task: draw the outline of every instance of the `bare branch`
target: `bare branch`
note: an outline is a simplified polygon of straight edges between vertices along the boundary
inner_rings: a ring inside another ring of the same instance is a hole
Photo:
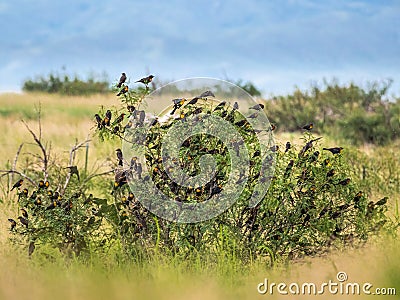
[[[44,179],[46,180],[48,177],[47,168],[48,170],[48,154],[40,139],[42,137],[38,138],[37,136],[30,128],[24,120],[22,120],[23,123],[32,136],[34,140],[41,150],[42,151],[43,161],[43,167]],[[40,125],[40,117],[39,119],[39,127]],[[41,131],[40,134],[41,135]]]
[[[38,115],[38,119],[39,133],[39,140],[41,140],[42,136],[41,121],[41,102],[39,102],[37,107],[35,104],[35,108],[37,111]]]
[[[7,176],[5,175],[12,174],[17,174],[25,179],[26,179],[34,185],[36,185],[35,181],[31,178],[25,174],[21,172],[14,170],[0,170],[0,173],[3,173],[0,177]]]
[[[16,166],[21,150],[23,146],[23,142],[22,145],[21,143],[16,153],[16,155],[12,166],[12,170],[14,171],[16,170]],[[14,177],[12,173],[11,179],[12,183],[14,181]]]
[[[70,153],[69,166],[73,166],[76,154],[76,151],[83,147],[86,143],[90,142],[90,139],[86,139],[86,140],[80,143],[78,143],[76,142],[75,146],[72,147],[70,151]],[[71,173],[69,172],[66,176],[65,182],[61,191],[60,192],[61,195],[63,195],[68,185],[71,178]]]
[[[88,143],[92,140],[89,139],[86,139],[86,140],[80,143],[75,145],[70,151],[70,159],[69,163],[70,167],[74,162],[75,156],[75,154],[77,150],[86,146],[86,143]]]
[[[24,155],[31,156],[41,162],[43,162],[43,158],[38,154],[27,152],[25,153],[24,154]]]
[[[94,174],[89,176],[85,179],[85,182],[87,182],[96,177],[106,175],[112,173],[114,173],[115,170],[108,170],[110,171],[106,171],[101,173]]]

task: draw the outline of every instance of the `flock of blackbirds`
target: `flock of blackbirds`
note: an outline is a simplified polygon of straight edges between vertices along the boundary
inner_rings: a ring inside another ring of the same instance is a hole
[[[50,200],[50,204],[47,205],[46,210],[50,210],[57,207],[61,207],[67,210],[71,208],[71,202],[62,203],[62,198],[59,193],[48,190],[50,182],[41,180],[38,185],[38,189],[29,197],[36,206],[42,205],[41,195],[45,193]],[[99,114],[95,114],[95,119],[98,130],[110,126],[114,134],[121,131],[120,124],[124,119],[127,113],[121,113],[116,119],[112,121],[112,113],[108,109],[102,118]],[[249,127],[249,121],[245,118],[235,122],[235,113],[239,107],[237,102],[234,103],[230,112],[225,108],[226,102],[222,100],[213,110],[232,123],[239,128]],[[171,116],[186,103],[193,106],[201,99],[206,100],[210,97],[216,97],[212,91],[208,90],[188,101],[186,98],[177,98],[172,100],[173,107],[170,113]],[[126,84],[127,78],[126,73],[122,73],[117,85],[116,86],[121,90],[115,95],[120,96],[125,94],[130,90]],[[113,192],[128,182],[125,171],[115,173],[115,182]],[[132,157],[130,164],[130,170],[135,172],[138,178],[142,180],[142,165],[138,162],[136,157]],[[208,199],[222,191],[224,186],[219,182],[215,181],[212,185],[208,184]],[[18,190],[19,197],[23,196],[28,197],[28,188],[21,189],[25,180],[21,178],[12,186],[11,191]],[[143,124],[145,117],[145,111],[138,111],[132,106],[127,106],[128,112],[132,114],[138,120],[138,124]],[[21,207],[21,214],[18,218],[19,223],[27,229],[29,225],[29,218],[27,210]],[[303,157],[307,151],[313,147],[314,143],[321,139],[321,137],[309,140],[298,153],[299,158]],[[255,112],[246,117],[253,120],[258,117],[260,112],[264,109],[264,105],[260,103],[249,108]],[[152,172],[151,176],[159,176],[167,178],[167,175],[162,172],[158,164],[150,165]],[[134,82],[144,84],[147,90],[154,77],[153,75],[149,75]],[[121,149],[116,149],[117,166],[123,167],[124,158]],[[322,149],[330,152],[334,155],[338,155],[342,153],[343,147],[324,148]],[[67,166],[71,176],[76,175],[79,181],[80,179],[77,166]],[[385,197],[375,203],[371,201],[368,206],[369,210],[372,207],[386,204],[387,198]],[[205,191],[204,187],[192,189],[193,193],[198,196],[202,195]],[[289,174],[294,164],[294,160],[291,160],[285,170],[284,177]],[[11,218],[8,219],[11,225],[10,230],[15,231],[18,222]],[[312,122],[301,127],[302,130],[310,131],[315,127]],[[336,183],[342,185],[346,185],[350,183],[350,178],[346,178]],[[193,114],[198,114],[202,112],[203,107],[198,107],[190,112]],[[328,171],[327,178],[332,178],[335,174],[335,170],[333,169]],[[291,149],[291,143],[287,142],[285,146],[285,153]],[[34,250],[34,243],[29,244],[29,256]],[[278,151],[279,147],[275,145],[269,149],[273,152]],[[273,131],[277,127],[271,123],[268,130]],[[178,190],[177,184],[171,183],[171,189]],[[319,152],[315,150],[314,154],[315,160],[318,158]],[[355,199],[363,196],[361,191],[355,197]],[[253,157],[260,156],[260,151],[254,153]],[[162,160],[153,158],[152,160],[162,163]],[[185,119],[185,114],[182,115],[177,119]],[[203,145],[199,144],[197,150],[201,150]],[[238,153],[239,144],[236,144],[236,151]],[[240,177],[239,181],[243,180],[244,175]],[[149,174],[145,178],[150,179]],[[155,125],[156,121],[150,125]],[[207,149],[208,152],[213,149]],[[253,129],[256,134],[257,130]]]

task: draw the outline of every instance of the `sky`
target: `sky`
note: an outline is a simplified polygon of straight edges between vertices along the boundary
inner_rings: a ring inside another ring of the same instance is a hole
[[[92,74],[96,75],[107,74],[110,81],[117,81],[122,71],[135,80],[151,73],[164,82],[192,77],[210,77],[224,79],[251,81],[266,95],[278,95],[290,93],[296,87],[307,89],[313,84],[321,85],[324,79],[331,80],[336,77],[340,84],[352,81],[365,87],[369,81],[395,80],[390,92],[400,96],[400,0],[378,0],[314,0],[239,0],[145,1],[73,0],[69,1],[31,0],[0,0],[0,92],[20,91],[24,80],[53,72],[65,72],[85,78]]]

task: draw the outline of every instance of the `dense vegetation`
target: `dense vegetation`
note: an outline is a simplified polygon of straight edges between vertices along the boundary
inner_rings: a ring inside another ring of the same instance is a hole
[[[7,174],[19,174],[26,182],[23,188],[16,187],[12,192],[18,195],[18,214],[10,217],[17,223],[10,222],[14,242],[25,244],[31,255],[36,247],[58,249],[69,256],[74,255],[86,257],[95,253],[103,256],[113,248],[123,260],[133,257],[140,262],[146,258],[161,253],[179,259],[206,257],[213,263],[224,257],[245,263],[256,258],[267,259],[271,264],[278,260],[286,260],[321,253],[335,247],[362,245],[370,236],[384,230],[394,233],[398,221],[386,215],[388,198],[371,199],[370,187],[375,174],[366,173],[360,176],[359,169],[374,168],[350,153],[332,153],[319,147],[319,139],[308,131],[303,135],[303,143],[284,148],[275,146],[268,150],[266,157],[260,157],[260,146],[253,129],[233,107],[227,104],[218,108],[200,100],[197,104],[178,107],[180,117],[162,123],[154,122],[146,139],[146,163],[153,172],[144,175],[156,183],[163,192],[183,202],[201,202],[211,197],[210,193],[217,186],[225,186],[230,159],[225,147],[216,140],[203,135],[194,136],[188,144],[180,149],[179,166],[197,173],[200,156],[207,154],[214,155],[220,167],[212,185],[199,190],[183,188],[170,183],[161,162],[160,151],[163,136],[173,124],[187,122],[188,118],[200,112],[204,115],[218,115],[232,124],[243,138],[250,154],[250,173],[240,200],[223,214],[211,220],[193,224],[182,224],[163,220],[144,208],[129,188],[127,183],[134,172],[138,172],[132,157],[125,157],[129,167],[118,158],[109,173],[114,172],[113,180],[105,174],[90,174],[75,165],[74,156],[85,143],[78,144],[71,150],[69,159],[58,159],[50,155],[40,134],[36,134],[28,128],[41,154],[28,157],[20,170],[12,168]],[[143,126],[144,119],[134,107],[143,102],[149,91],[147,87],[139,89],[122,89],[120,106],[112,108],[102,107],[94,124],[98,136],[106,143],[111,139],[120,139],[128,128]],[[260,162],[272,156],[276,157],[276,167],[268,193],[258,205],[252,208],[248,208],[248,200],[254,189],[254,181],[263,179],[260,169]],[[399,178],[392,177],[392,185],[399,187]],[[132,115],[127,122],[123,114]],[[19,212],[23,213],[22,219],[17,219]],[[276,121],[280,114],[272,114]],[[97,190],[94,197],[90,190]]]
[[[384,145],[400,137],[400,99],[389,101],[388,91],[392,82],[372,83],[367,89],[357,86],[352,83],[345,85],[340,85],[334,81],[330,83],[326,82],[322,88],[315,86],[309,91],[296,90],[292,95],[276,97],[266,102],[267,110],[271,121],[279,124],[278,130],[287,131],[297,131],[305,124],[313,122],[318,132],[344,139],[349,143],[359,144],[370,143],[380,145]]]
[[[56,95],[8,94],[0,95],[0,118],[6,126],[1,137],[3,163],[0,170],[0,213],[2,217],[0,236],[0,299],[53,299],[55,294],[61,299],[92,299],[107,298],[130,299],[185,299],[194,297],[216,299],[253,299],[257,296],[256,285],[265,278],[279,282],[320,282],[322,278],[335,280],[338,270],[346,271],[351,282],[370,282],[380,287],[400,287],[399,276],[398,242],[395,233],[399,223],[400,167],[399,139],[384,146],[355,147],[325,133],[317,125],[309,132],[283,133],[284,124],[273,122],[278,128],[273,132],[279,147],[275,153],[277,165],[271,187],[264,201],[254,209],[241,201],[219,218],[195,225],[170,223],[149,213],[131,196],[126,184],[115,187],[115,172],[121,168],[114,149],[121,147],[121,139],[113,132],[118,125],[119,136],[129,122],[126,117],[120,124],[112,124],[120,114],[127,111],[127,103],[121,102],[143,94],[147,89],[138,90],[130,85],[130,94],[119,98],[112,94],[88,97],[68,97]],[[98,124],[91,119],[100,106],[99,116],[104,117],[108,107],[112,112],[111,125],[97,130]],[[199,157],[208,149],[182,148],[181,160],[192,150],[195,163],[186,165],[195,171]],[[323,136],[304,152],[304,158],[298,156],[307,141]],[[343,151],[335,156],[322,147],[343,146]],[[23,206],[28,215],[28,228],[16,217],[23,216]],[[86,138],[91,127],[104,139]],[[224,152],[212,154],[222,163],[226,160]],[[23,118],[38,140],[19,122]],[[20,178],[24,179],[22,186],[9,191]],[[241,209],[245,210],[236,223],[232,222]],[[16,226],[11,232],[9,218],[14,218]],[[214,110],[215,104],[203,107],[205,112]],[[159,181],[164,173],[148,175]],[[285,144],[290,139],[292,147],[285,153]],[[280,214],[271,216],[269,211],[275,207]],[[39,123],[34,107],[41,109]],[[175,120],[163,125],[178,124],[183,121]],[[277,197],[285,200],[276,208]],[[182,111],[185,115],[191,108],[183,106]],[[148,154],[157,157],[154,147]],[[331,166],[325,166],[325,159],[330,159]],[[277,230],[275,237],[267,230]],[[240,230],[239,222],[248,233]],[[384,233],[394,234],[394,240]],[[247,142],[252,145],[251,133]],[[237,128],[244,134],[248,130]],[[275,117],[266,111],[270,119]]]
[[[85,80],[81,79],[77,76],[70,76],[66,74],[61,75],[56,73],[51,73],[46,76],[40,76],[34,79],[29,79],[24,81],[22,89],[26,92],[35,92],[56,93],[64,95],[75,96],[79,95],[102,94],[110,92],[110,85],[108,81],[104,79],[99,80],[92,76]]]

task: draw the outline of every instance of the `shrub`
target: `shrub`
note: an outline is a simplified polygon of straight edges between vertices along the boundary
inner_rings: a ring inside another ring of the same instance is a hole
[[[228,188],[227,183],[231,161],[230,153],[219,139],[203,134],[193,135],[182,143],[175,166],[198,175],[201,157],[205,154],[213,155],[217,163],[216,173],[214,178],[198,189],[181,186],[169,179],[163,160],[161,149],[170,127],[179,124],[185,125],[190,116],[206,119],[213,115],[224,119],[232,125],[242,138],[249,153],[250,161],[249,174],[243,190],[238,199],[231,207],[213,219],[196,223],[177,223],[161,218],[145,208],[140,199],[145,191],[132,192],[128,183],[138,177],[139,171],[135,157],[117,157],[113,168],[114,180],[109,184],[104,180],[95,182],[96,174],[91,175],[83,173],[79,179],[74,168],[74,154],[83,144],[76,145],[70,153],[69,163],[55,163],[50,157],[40,138],[30,131],[42,154],[33,165],[42,167],[17,171],[14,167],[5,174],[16,173],[30,182],[37,193],[18,191],[18,208],[24,208],[28,214],[28,227],[18,222],[11,231],[14,242],[25,242],[30,250],[36,245],[49,245],[69,254],[81,255],[89,250],[103,252],[112,247],[121,251],[124,257],[141,260],[163,252],[184,259],[205,255],[213,262],[227,257],[247,262],[256,257],[265,258],[272,264],[278,259],[286,260],[308,255],[315,255],[339,246],[361,245],[371,236],[383,229],[390,230],[394,228],[393,224],[385,214],[387,197],[377,201],[369,198],[369,191],[360,188],[359,180],[353,171],[357,166],[345,157],[347,152],[334,154],[321,148],[318,143],[320,138],[305,132],[303,143],[286,148],[274,146],[265,151],[266,156],[261,157],[261,145],[254,129],[237,110],[227,104],[218,108],[210,101],[200,101],[193,105],[184,105],[178,109],[179,117],[157,122],[142,119],[142,113],[133,108],[143,102],[150,91],[147,87],[142,89],[130,89],[120,95],[121,108],[102,107],[98,113],[96,133],[104,142],[115,137],[129,143],[133,147],[137,144],[144,145],[146,162],[150,170],[149,174],[142,173],[143,178],[154,183],[163,193],[181,203],[201,203],[217,193],[212,187]],[[271,180],[271,185],[265,197],[255,207],[249,207],[249,200],[256,188],[255,183],[259,180]],[[141,129],[145,122],[152,122],[148,134],[138,140],[132,140],[128,134],[130,129]],[[102,189],[111,186],[102,199],[89,195],[90,188]],[[266,174],[262,168],[263,162],[272,163],[275,157],[275,174]],[[270,126],[265,132],[268,136],[274,128]],[[117,121],[122,114],[130,115],[129,119],[122,118]],[[36,186],[41,179],[44,185]],[[40,197],[41,205],[36,203]]]
[[[388,81],[380,84],[376,82],[370,84],[367,90],[352,84],[340,86],[337,82],[326,83],[324,89],[315,86],[309,91],[303,92],[297,89],[292,95],[276,97],[265,102],[266,108],[273,122],[280,124],[279,130],[288,131],[299,131],[304,124],[313,122],[319,132],[342,138],[356,144],[370,143],[384,145],[399,138],[399,124],[398,113],[400,108],[399,101],[391,102],[387,101],[386,96],[392,81]]]
[[[114,183],[118,188],[114,194],[114,202],[116,208],[114,226],[127,252],[140,249],[155,249],[186,256],[194,250],[198,253],[208,253],[217,258],[220,253],[226,251],[245,260],[257,255],[268,256],[272,262],[279,257],[288,258],[317,254],[327,250],[334,245],[358,245],[364,243],[370,235],[374,234],[384,227],[391,228],[391,223],[385,215],[386,209],[385,203],[368,199],[368,193],[360,190],[357,181],[351,178],[351,165],[339,154],[334,155],[318,146],[318,138],[308,133],[304,134],[304,144],[294,145],[287,152],[275,147],[272,151],[276,157],[276,168],[269,191],[262,201],[254,208],[248,207],[248,202],[254,190],[254,182],[260,178],[260,158],[256,154],[260,146],[252,127],[235,125],[244,117],[233,108],[227,106],[219,110],[207,102],[199,102],[194,105],[189,105],[179,108],[180,117],[161,122],[155,122],[145,139],[146,153],[146,163],[151,173],[145,174],[165,195],[183,203],[201,203],[210,197],[207,185],[198,190],[190,187],[179,186],[170,179],[164,166],[161,148],[170,127],[179,124],[185,124],[186,120],[201,108],[203,115],[234,116],[230,120],[245,141],[249,154],[251,166],[247,183],[238,201],[224,213],[211,220],[194,224],[172,223],[156,216],[144,208],[136,195],[132,195],[126,183],[121,188],[118,180]],[[199,174],[199,158],[205,154],[213,154],[218,165],[214,184],[218,186],[224,186],[229,175],[230,155],[218,139],[204,135],[194,135],[184,142],[179,150],[179,167],[183,168],[193,175]],[[121,96],[124,106],[113,115],[118,115],[123,112],[129,114],[128,106],[142,103],[148,91],[127,93]],[[99,126],[97,133],[101,138],[122,137],[121,132],[112,126]],[[126,178],[133,178],[135,172],[130,164],[120,167],[119,172],[126,171]],[[132,118],[127,123],[128,127],[143,126]],[[124,141],[130,141],[129,136],[124,135]],[[126,162],[130,162],[133,157],[125,157]],[[104,109],[98,114],[104,118]]]
[[[93,77],[89,77],[87,80],[83,80],[75,76],[71,78],[67,75],[62,76],[51,72],[48,76],[41,76],[33,80],[29,79],[24,82],[22,87],[23,91],[28,92],[34,92],[57,93],[64,95],[75,96],[81,95],[100,94],[110,93],[109,84],[106,80],[97,80]]]
[[[36,246],[47,246],[58,249],[68,256],[88,253],[89,249],[100,250],[99,242],[104,244],[103,218],[107,200],[94,197],[88,192],[95,184],[98,190],[100,184],[95,180],[100,174],[88,174],[77,167],[74,163],[77,152],[89,142],[78,143],[70,150],[69,159],[57,159],[50,154],[49,144],[42,140],[41,131],[37,134],[26,125],[34,141],[31,147],[36,146],[39,150],[40,155],[33,149],[29,149],[25,160],[26,166],[22,165],[20,170],[18,166],[19,154],[22,148],[22,144],[11,169],[2,171],[3,175],[7,175],[14,179],[17,175],[24,182],[22,187],[11,188],[11,193],[16,193],[17,203],[11,205],[16,214],[9,219],[11,226],[11,239],[14,243],[29,245],[29,255],[31,255]]]

